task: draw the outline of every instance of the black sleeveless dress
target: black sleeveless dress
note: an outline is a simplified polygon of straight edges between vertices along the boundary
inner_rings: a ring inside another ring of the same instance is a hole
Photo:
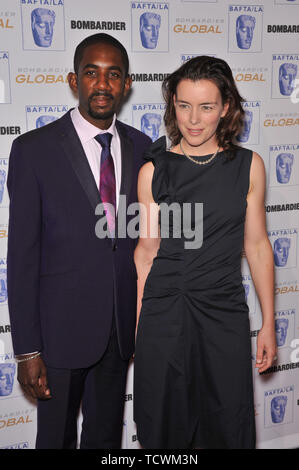
[[[245,449],[255,447],[255,427],[251,354],[250,327],[241,274],[241,255],[243,246],[244,226],[252,151],[238,147],[232,159],[223,151],[205,165],[198,165],[181,155],[166,150],[166,140],[163,136],[153,144],[146,156],[155,166],[152,184],[152,191],[155,202],[162,208],[161,203],[178,203],[182,208],[184,203],[203,203],[203,242],[199,248],[187,248],[186,241],[190,241],[190,232],[182,230],[181,236],[161,237],[161,243],[145,285],[136,342],[134,376],[134,419],[137,425],[137,436],[143,448],[170,449],[209,448]],[[161,231],[165,219],[161,217]],[[210,156],[196,158],[207,160]],[[194,216],[193,225],[199,219]]]

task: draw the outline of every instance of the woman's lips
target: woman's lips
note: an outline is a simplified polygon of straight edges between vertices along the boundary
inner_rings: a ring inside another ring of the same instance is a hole
[[[204,129],[188,129],[189,134],[193,136],[196,136],[201,134],[203,130]]]

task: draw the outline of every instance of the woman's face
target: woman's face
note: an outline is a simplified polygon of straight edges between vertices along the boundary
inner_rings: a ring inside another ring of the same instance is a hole
[[[194,155],[204,155],[214,153],[218,145],[216,137],[216,131],[221,117],[225,116],[229,106],[228,103],[223,104],[221,94],[218,88],[212,81],[204,79],[194,81],[187,79],[179,81],[174,99],[175,108],[177,123],[180,131],[183,137],[183,146],[187,153]]]

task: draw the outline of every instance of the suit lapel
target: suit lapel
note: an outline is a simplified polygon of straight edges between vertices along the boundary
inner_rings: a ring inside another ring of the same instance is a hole
[[[69,113],[61,119],[65,119],[62,133],[61,134],[61,144],[67,157],[68,158],[75,173],[82,187],[88,198],[94,212],[96,207],[101,201],[100,195],[95,181],[86,156],[80,140],[70,118],[70,114]]]

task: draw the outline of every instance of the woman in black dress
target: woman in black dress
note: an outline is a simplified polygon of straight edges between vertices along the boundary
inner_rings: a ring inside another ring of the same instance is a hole
[[[163,91],[167,106],[164,120],[170,143],[163,136],[153,144],[146,156],[148,162],[141,168],[138,183],[139,200],[142,207],[140,228],[141,234],[135,253],[135,259],[138,277],[138,308],[139,320],[136,340],[134,386],[134,413],[139,441],[144,448],[231,448],[255,448],[255,428],[249,319],[241,273],[241,255],[244,248],[263,315],[263,324],[257,338],[257,367],[260,373],[270,367],[275,359],[276,349],[274,325],[274,274],[272,249],[266,231],[264,203],[265,171],[262,158],[256,153],[232,144],[242,127],[243,112],[239,95],[229,66],[221,59],[203,56],[189,60],[163,82]],[[187,231],[184,215],[187,203],[193,207],[192,224]],[[188,243],[192,234],[203,234],[200,243]],[[168,218],[161,209],[171,205],[175,209]],[[182,222],[179,237],[177,226],[178,220]],[[171,230],[167,236],[168,223]]]

